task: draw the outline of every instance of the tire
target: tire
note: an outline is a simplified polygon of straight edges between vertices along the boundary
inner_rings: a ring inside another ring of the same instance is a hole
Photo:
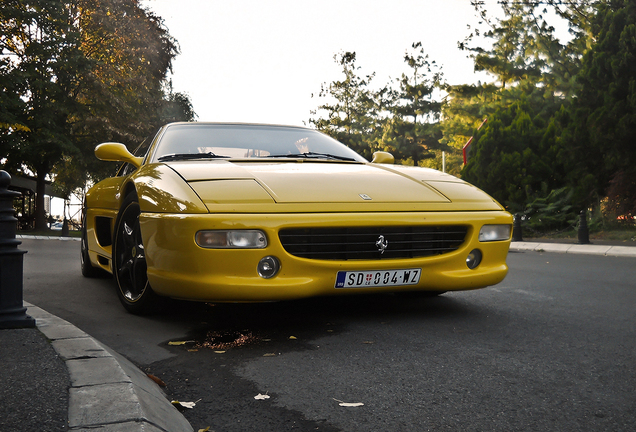
[[[147,276],[147,266],[139,222],[140,208],[136,194],[132,192],[126,197],[116,220],[113,241],[113,272],[117,285],[117,291],[119,299],[126,310],[134,314],[147,314],[157,311],[159,299],[150,286]]]
[[[82,275],[85,277],[90,278],[104,277],[107,273],[102,268],[95,267],[91,264],[88,252],[87,236],[86,221],[86,209],[84,206],[82,214],[81,244],[80,258]]]

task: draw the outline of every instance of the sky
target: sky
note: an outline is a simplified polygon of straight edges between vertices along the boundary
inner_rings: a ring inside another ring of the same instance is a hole
[[[188,93],[199,121],[255,122],[294,125],[307,125],[312,113],[325,100],[317,97],[322,85],[342,78],[341,67],[334,62],[334,54],[354,50],[360,75],[377,74],[372,82],[380,88],[410,70],[402,58],[414,42],[421,42],[426,54],[440,66],[447,82],[451,84],[463,84],[490,80],[484,73],[474,74],[472,60],[457,46],[470,32],[468,25],[474,26],[478,21],[470,0],[179,0],[142,0],[141,4],[163,19],[168,31],[178,42],[181,52],[174,61],[171,79],[174,91]]]

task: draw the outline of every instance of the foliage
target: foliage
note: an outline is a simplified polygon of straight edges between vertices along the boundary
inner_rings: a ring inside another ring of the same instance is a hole
[[[636,5],[633,1],[623,0],[613,0],[599,4],[598,13],[593,21],[592,29],[596,39],[596,43],[583,59],[581,72],[578,77],[581,87],[580,96],[575,108],[572,112],[573,121],[568,130],[587,154],[595,156],[595,162],[589,170],[599,178],[598,192],[602,195],[607,194],[613,204],[608,207],[612,211],[624,216],[632,217],[636,215],[636,147],[633,140],[636,135],[636,44]]]
[[[521,211],[530,198],[546,184],[549,190],[555,189],[561,186],[565,173],[556,156],[560,150],[550,139],[544,139],[547,124],[551,114],[541,102],[542,98],[530,91],[525,92],[519,87],[508,91],[517,95],[517,101],[509,106],[500,108],[490,117],[487,125],[475,137],[476,144],[470,163],[466,165],[462,173],[463,178],[488,192],[512,212]],[[553,111],[558,108],[560,102],[557,100],[553,102]]]
[[[97,162],[92,154],[95,144],[104,141],[123,141],[134,146],[166,118],[191,120],[194,114],[187,96],[166,91],[165,78],[179,49],[158,17],[141,8],[138,1],[110,0],[5,0],[0,11],[0,86],[2,90],[0,114],[0,155],[5,169],[16,171],[25,169],[37,175],[36,227],[45,227],[44,200],[44,183],[48,176],[58,176],[61,190],[66,193],[83,184],[90,178],[97,179],[104,175],[104,165]]]
[[[470,37],[461,46],[473,54],[476,70],[485,70],[496,77],[501,85],[472,89],[471,96],[479,95],[483,104],[477,112],[490,120],[484,130],[475,135],[472,158],[462,172],[464,178],[483,188],[513,211],[521,211],[526,205],[537,199],[535,195],[545,182],[549,191],[569,188],[572,206],[581,209],[593,202],[598,192],[597,172],[592,169],[596,154],[586,150],[579,140],[571,111],[578,103],[578,95],[581,87],[576,78],[581,66],[583,56],[592,39],[589,31],[592,14],[592,1],[566,4],[548,1],[556,15],[567,19],[573,36],[567,43],[556,39],[554,27],[547,23],[547,7],[536,2],[517,2],[503,1],[502,5],[505,16],[503,20],[488,21],[484,9],[478,9],[490,27],[485,36],[493,40],[492,48],[469,47]],[[464,124],[475,124],[478,119],[472,112],[465,116]],[[453,113],[454,104],[461,106],[465,99],[450,103],[447,112]],[[455,120],[455,125],[450,124],[445,134],[452,133],[458,126]],[[549,198],[544,194],[541,199]]]
[[[419,165],[423,159],[434,157],[433,151],[447,147],[439,142],[441,133],[437,124],[442,104],[434,99],[434,91],[440,87],[442,74],[424,53],[421,43],[412,44],[413,53],[406,52],[404,60],[411,69],[411,75],[404,74],[397,81],[397,90],[388,85],[375,89],[370,86],[375,74],[359,76],[360,67],[355,65],[356,57],[355,52],[347,52],[333,57],[342,68],[344,79],[322,85],[319,97],[329,99],[311,113],[320,117],[310,119],[310,123],[318,129],[339,140],[370,160],[373,152],[381,150],[392,152],[398,162]]]
[[[42,0],[30,1],[7,0],[0,11],[0,40],[2,52],[0,79],[2,88],[11,92],[9,103],[3,111],[8,120],[2,132],[3,141],[0,148],[8,161],[7,167],[24,166],[37,175],[36,225],[43,228],[46,223],[44,208],[44,182],[54,163],[75,150],[70,134],[69,118],[79,108],[75,96],[81,87],[79,76],[89,68],[89,63],[81,53],[79,33],[73,26],[77,11],[73,6],[58,2]]]
[[[536,232],[545,232],[563,229],[576,225],[577,216],[576,212],[571,204],[572,194],[572,190],[566,187],[554,190],[548,193],[546,184],[544,182],[540,196],[528,203],[524,212],[525,220],[525,225]]]
[[[397,90],[391,90],[392,99],[387,108],[390,114],[384,122],[382,136],[379,143],[382,149],[393,153],[396,159],[400,161],[408,161],[415,165],[419,165],[422,160],[435,157],[432,151],[445,148],[440,142],[441,135],[437,123],[439,119],[441,108],[441,102],[434,100],[434,91],[441,86],[442,74],[433,62],[429,62],[428,57],[424,52],[420,41],[411,45],[415,53],[405,53],[404,60],[411,69],[411,75],[403,74],[397,81],[398,86]]]
[[[317,129],[333,137],[369,159],[374,149],[375,133],[378,129],[378,118],[381,107],[381,98],[383,91],[375,93],[369,88],[375,74],[362,77],[358,75],[360,67],[356,66],[356,52],[345,52],[334,56],[334,61],[342,67],[343,79],[322,86],[318,97],[331,99],[317,108],[312,114],[322,113],[327,118],[310,119],[310,123],[314,125]]]
[[[555,227],[565,225],[578,210],[600,207],[630,222],[636,210],[636,148],[633,144],[636,128],[636,5],[632,0],[580,0],[569,2],[550,0],[539,2],[503,0],[498,3],[503,13],[502,18],[493,18],[485,8],[485,2],[474,0],[473,4],[482,22],[458,45],[474,59],[475,70],[488,72],[495,80],[491,83],[446,85],[418,42],[404,57],[411,72],[374,93],[369,86],[371,77],[352,79],[357,69],[351,62],[344,81],[333,83],[328,93],[343,105],[356,108],[335,119],[355,119],[355,124],[365,126],[341,130],[355,130],[355,142],[343,140],[366,155],[377,149],[394,152],[397,162],[441,168],[440,154],[443,149],[447,154],[447,170],[481,187],[514,212],[531,212],[540,225]],[[461,148],[473,137],[469,162],[461,171]],[[349,83],[354,97],[345,98],[335,90]],[[557,29],[564,22],[570,35],[565,38]],[[441,103],[435,99],[437,88],[447,94]],[[342,140],[336,129],[322,128]],[[333,117],[329,115],[327,124],[334,125]]]

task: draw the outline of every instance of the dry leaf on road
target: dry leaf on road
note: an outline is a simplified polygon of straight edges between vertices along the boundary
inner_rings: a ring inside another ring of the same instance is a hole
[[[172,341],[168,342],[168,345],[176,346],[180,345],[184,345],[188,343],[193,343],[196,341],[190,340],[188,341]]]
[[[195,402],[187,402],[171,401],[171,403],[179,408],[179,407],[182,408],[192,409],[201,399],[200,399]]]
[[[346,407],[355,407],[364,406],[364,403],[359,402],[355,403],[350,403],[344,402],[340,400],[334,398],[332,399],[338,402],[339,402],[339,406]]]

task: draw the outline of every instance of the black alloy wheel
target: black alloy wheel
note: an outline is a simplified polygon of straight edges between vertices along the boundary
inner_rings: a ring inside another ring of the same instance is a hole
[[[139,222],[140,208],[136,194],[131,192],[125,199],[116,221],[113,245],[113,271],[118,287],[118,296],[124,307],[130,312],[136,314],[142,314],[154,311],[157,304],[157,297],[150,287],[147,276],[147,267],[144,247]]]

